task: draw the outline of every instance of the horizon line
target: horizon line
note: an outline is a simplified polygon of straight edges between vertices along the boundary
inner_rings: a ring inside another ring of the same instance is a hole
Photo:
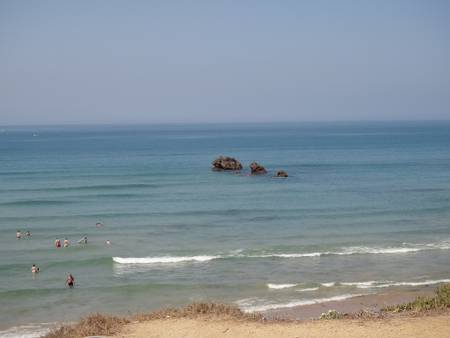
[[[223,121],[215,122],[138,122],[74,122],[52,123],[36,123],[24,124],[18,123],[4,124],[0,124],[0,128],[17,127],[60,127],[93,126],[167,126],[174,125],[172,126],[193,125],[247,125],[251,124],[256,125],[267,125],[272,124],[276,125],[285,124],[327,124],[331,123],[335,124],[356,123],[416,123],[425,122],[423,123],[432,122],[450,122],[450,118],[445,119],[410,119],[374,120],[365,119],[345,120],[297,120],[275,121],[250,121],[228,122]]]

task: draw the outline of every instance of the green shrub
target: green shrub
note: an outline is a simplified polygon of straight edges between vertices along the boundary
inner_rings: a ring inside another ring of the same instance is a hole
[[[391,306],[382,309],[382,311],[391,312],[398,312],[409,311],[420,312],[450,308],[450,283],[439,286],[435,291],[435,296],[429,297],[424,297],[422,296],[418,297],[413,301],[403,304]]]
[[[339,319],[344,317],[344,314],[341,313],[335,310],[331,310],[331,309],[326,312],[321,314],[320,317],[321,320],[326,319],[324,320],[335,319]]]

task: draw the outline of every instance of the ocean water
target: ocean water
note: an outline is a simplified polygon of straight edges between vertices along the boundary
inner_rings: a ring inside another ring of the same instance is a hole
[[[45,327],[56,321],[70,321],[94,311],[123,314],[185,304],[197,300],[220,301],[238,304],[245,311],[273,309],[390,290],[434,285],[450,280],[450,123],[446,122],[389,123],[336,123],[134,126],[22,127],[3,127],[0,131],[0,328],[2,336],[11,336]],[[221,154],[237,157],[245,167],[242,173],[215,172],[210,169],[212,160]],[[269,170],[268,176],[248,176],[248,164],[257,160]],[[54,249],[56,237],[72,241],[69,248]],[[75,277],[76,287],[70,290],[64,286],[67,272]],[[16,229],[32,231],[32,237],[15,240]],[[270,177],[278,169],[287,170],[290,178],[278,179]],[[42,272],[33,278],[31,264],[39,266]],[[85,234],[88,238],[87,246],[75,243]],[[102,222],[104,226],[97,229],[96,222]]]

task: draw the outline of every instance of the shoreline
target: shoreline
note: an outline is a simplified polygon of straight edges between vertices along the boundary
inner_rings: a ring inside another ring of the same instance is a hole
[[[260,313],[269,320],[291,320],[300,321],[305,320],[318,319],[321,314],[330,310],[335,310],[341,313],[353,314],[362,311],[373,313],[379,312],[382,308],[407,303],[419,297],[428,297],[434,294],[435,287],[421,287],[421,288],[402,290],[395,290],[372,294],[360,295],[346,299],[306,305],[295,306],[286,308],[267,310]]]

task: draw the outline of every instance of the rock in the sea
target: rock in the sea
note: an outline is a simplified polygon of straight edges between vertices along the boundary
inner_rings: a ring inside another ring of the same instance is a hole
[[[212,162],[213,168],[213,170],[232,170],[236,171],[242,169],[242,164],[237,160],[231,157],[221,156],[220,156]]]
[[[267,173],[266,169],[262,166],[260,165],[256,162],[252,162],[250,165],[251,173],[252,175],[265,174]]]
[[[281,170],[277,172],[275,176],[276,177],[280,177],[284,178],[289,176],[288,175],[286,171]]]

